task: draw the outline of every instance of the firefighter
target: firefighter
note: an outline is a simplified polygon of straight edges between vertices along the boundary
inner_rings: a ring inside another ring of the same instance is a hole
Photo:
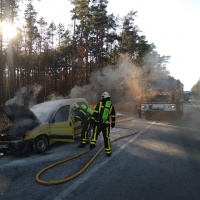
[[[79,121],[83,122],[81,123],[83,127],[82,126],[81,137],[81,144],[77,146],[80,148],[84,148],[88,143],[89,145],[89,133],[91,129],[91,117],[87,112],[82,109],[81,108],[77,103],[74,103],[72,106],[72,108],[74,111],[76,115],[75,114],[73,121],[75,122]]]
[[[110,100],[110,95],[108,92],[104,92],[101,97],[101,101],[97,104],[92,117],[93,125],[93,131],[92,138],[90,144],[90,149],[93,149],[95,146],[97,141],[98,135],[102,132],[104,139],[104,149],[107,156],[110,156],[112,153],[110,139],[109,137],[110,133],[110,125],[112,129],[113,128],[115,127],[115,109]]]

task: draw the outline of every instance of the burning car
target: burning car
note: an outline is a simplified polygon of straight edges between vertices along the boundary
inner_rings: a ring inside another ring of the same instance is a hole
[[[32,150],[36,153],[41,153],[45,152],[48,147],[54,143],[59,141],[66,142],[74,142],[75,136],[81,133],[82,125],[81,127],[81,122],[75,122],[74,124],[72,120],[75,113],[72,109],[72,104],[76,102],[79,105],[83,104],[88,105],[87,101],[83,98],[72,98],[70,99],[65,99],[50,101],[45,102],[34,106],[29,109],[17,104],[6,105],[3,109],[5,115],[12,123],[12,125],[0,131],[0,153],[13,152],[19,152],[23,153]]]

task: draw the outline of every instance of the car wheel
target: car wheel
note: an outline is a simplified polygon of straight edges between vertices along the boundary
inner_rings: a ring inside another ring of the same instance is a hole
[[[38,137],[34,140],[33,147],[34,152],[40,154],[38,153],[42,153],[45,152],[49,145],[49,144],[48,140],[46,136],[40,136]]]

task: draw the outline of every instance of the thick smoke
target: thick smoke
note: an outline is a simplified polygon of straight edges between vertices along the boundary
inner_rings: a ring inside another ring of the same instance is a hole
[[[119,62],[116,66],[109,66],[105,68],[104,67],[101,71],[97,71],[92,74],[90,78],[90,84],[86,85],[82,87],[76,86],[72,89],[69,96],[72,97],[82,97],[86,98],[89,102],[95,102],[99,101],[102,92],[106,91],[110,93],[112,101],[116,102],[117,103],[122,101],[124,102],[133,100],[134,96],[137,95],[138,91],[138,79],[141,73],[141,70],[135,66],[134,66],[127,55],[122,55]]]
[[[3,112],[6,116],[12,123],[12,126],[9,127],[5,129],[2,133],[4,133],[2,137],[7,139],[11,136],[17,136],[24,137],[27,131],[31,130],[33,128],[39,124],[39,122],[33,112],[29,110],[30,107],[36,104],[36,100],[38,95],[42,88],[41,86],[37,85],[32,85],[24,87],[23,87],[18,90],[13,98],[7,101],[4,107],[1,108]],[[4,128],[5,124],[2,124],[2,128]]]
[[[56,92],[53,93],[49,95],[48,95],[46,99],[48,100],[46,101],[50,101],[57,100],[64,99],[64,97],[60,95]]]
[[[8,135],[22,136],[24,137],[26,132],[39,124],[39,122],[33,112],[31,111],[27,108],[21,105],[14,103],[6,105],[5,106],[1,108],[3,112],[9,119],[13,124],[3,132],[7,134]]]
[[[34,86],[29,86],[20,88],[16,93],[14,97],[6,102],[5,106],[1,107],[1,110],[5,115],[13,124],[8,130],[7,128],[7,134],[16,135],[24,135],[27,130],[29,130],[34,127],[39,123],[36,117],[33,113],[33,112],[29,110],[29,106],[30,107],[36,104],[36,100],[38,95],[42,88],[41,86],[37,85],[32,85]],[[4,121],[4,125],[2,121],[1,127],[4,128],[4,126],[7,126],[8,122]]]
[[[6,103],[6,105],[14,104],[18,104],[29,108],[34,105],[36,104],[36,100],[38,95],[42,88],[42,86],[36,84],[34,85],[30,85],[25,87],[21,87],[15,94],[15,96],[11,99],[9,99]]]

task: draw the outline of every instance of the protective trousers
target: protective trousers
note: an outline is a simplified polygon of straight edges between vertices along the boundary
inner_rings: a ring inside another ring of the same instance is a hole
[[[93,131],[92,139],[90,143],[90,149],[94,148],[96,144],[98,137],[99,133],[102,132],[104,139],[104,148],[106,155],[110,156],[112,152],[111,148],[110,137],[109,139],[110,131],[110,124],[109,124],[103,123],[105,124],[94,124]]]
[[[90,121],[91,120],[88,120],[84,122],[83,125],[81,135],[81,145],[84,146],[89,143],[89,136],[90,138],[89,134],[91,126]]]

